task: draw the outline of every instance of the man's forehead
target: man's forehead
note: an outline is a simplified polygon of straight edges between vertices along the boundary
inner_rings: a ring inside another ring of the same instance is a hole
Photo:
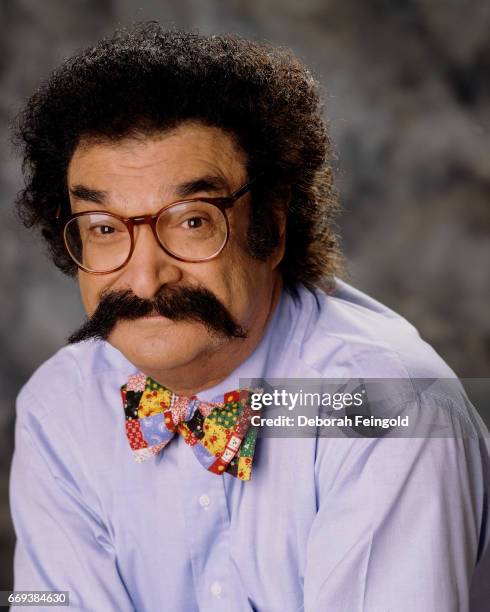
[[[246,162],[246,155],[233,134],[225,131],[220,128],[192,122],[183,124],[173,129],[161,132],[156,131],[146,134],[136,133],[114,140],[101,136],[91,136],[82,137],[71,158],[69,168],[83,160],[88,162],[103,157],[109,162],[115,162],[123,168],[138,170],[163,162],[171,163],[176,156],[183,157],[194,163],[198,161],[213,163],[233,164]]]
[[[119,187],[124,188],[125,182],[144,181],[147,186],[178,197],[187,197],[200,190],[226,194],[236,181],[246,177],[246,156],[231,135],[218,128],[193,123],[182,125],[168,132],[131,136],[115,142],[93,137],[82,140],[73,155],[68,168],[68,183],[72,197],[94,201],[103,201],[116,182]],[[98,192],[96,197],[86,197],[87,188]]]

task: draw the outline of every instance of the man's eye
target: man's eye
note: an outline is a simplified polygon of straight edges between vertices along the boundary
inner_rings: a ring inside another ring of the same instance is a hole
[[[115,228],[111,226],[107,225],[96,225],[91,227],[91,231],[99,235],[104,235],[111,234],[115,232]]]
[[[193,218],[186,219],[184,222],[184,227],[187,229],[196,229],[200,228],[204,225],[205,221],[206,220],[201,217],[191,217]]]

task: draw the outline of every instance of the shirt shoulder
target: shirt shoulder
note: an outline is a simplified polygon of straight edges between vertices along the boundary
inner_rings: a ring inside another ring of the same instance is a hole
[[[374,299],[339,279],[335,289],[330,295],[318,290],[311,291],[301,286],[297,299],[291,298],[295,302],[294,315],[294,339],[300,358],[320,377],[413,378],[456,378],[455,374],[431,346],[421,338],[416,328],[403,317]]]
[[[54,477],[72,490],[83,491],[84,498],[89,499],[92,508],[98,504],[98,478],[94,475],[100,471],[114,469],[118,462],[119,453],[124,458],[128,456],[124,414],[120,388],[136,368],[116,350],[106,342],[90,341],[64,347],[38,368],[20,391],[16,404],[16,431],[14,456],[18,462],[28,452],[29,443]]]
[[[100,380],[113,376],[118,380],[126,380],[127,376],[133,372],[134,368],[121,353],[106,342],[94,341],[88,341],[73,345],[69,345],[62,348],[40,366],[32,375],[22,388],[17,399],[17,418],[23,419],[35,409],[31,406],[35,403],[36,420],[41,420],[50,413],[62,409],[65,416],[72,406],[81,405],[81,399],[85,389],[89,386],[98,385]]]

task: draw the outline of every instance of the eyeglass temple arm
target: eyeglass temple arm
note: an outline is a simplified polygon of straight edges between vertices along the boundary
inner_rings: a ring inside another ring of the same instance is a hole
[[[242,187],[231,195],[231,197],[235,200],[239,199],[239,198],[247,192],[260,177],[261,176],[260,174],[247,183]]]

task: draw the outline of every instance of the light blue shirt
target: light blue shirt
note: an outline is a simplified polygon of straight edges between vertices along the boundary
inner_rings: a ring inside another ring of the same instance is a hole
[[[115,349],[104,342],[88,342],[64,348],[38,369],[20,393],[17,407],[16,442],[11,478],[11,508],[18,540],[15,557],[15,590],[69,590],[71,611],[268,612],[461,612],[490,610],[490,563],[488,551],[489,436],[481,421],[464,406],[455,406],[475,437],[415,438],[258,438],[251,482],[213,474],[203,468],[180,436],[176,436],[160,455],[144,463],[135,462],[125,434],[120,387],[136,369]],[[269,377],[274,378],[454,378],[454,374],[405,319],[341,281],[332,296],[300,288],[297,300],[284,291],[257,349],[225,382],[197,395],[205,401],[239,386],[239,378]],[[423,395],[423,410],[434,411],[457,400],[428,392]]]

